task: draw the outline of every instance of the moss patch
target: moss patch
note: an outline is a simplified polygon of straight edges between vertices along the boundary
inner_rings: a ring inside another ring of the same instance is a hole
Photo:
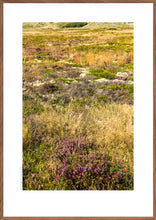
[[[92,75],[96,77],[96,79],[103,78],[110,79],[114,79],[115,78],[115,74],[107,70],[102,69],[98,68],[100,69],[90,69],[89,71],[89,75]]]

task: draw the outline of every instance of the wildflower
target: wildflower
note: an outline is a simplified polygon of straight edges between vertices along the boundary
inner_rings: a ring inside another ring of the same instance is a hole
[[[36,177],[35,176],[35,174],[31,173],[32,178]]]

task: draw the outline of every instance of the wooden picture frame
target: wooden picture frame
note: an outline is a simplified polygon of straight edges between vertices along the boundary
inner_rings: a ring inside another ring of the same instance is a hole
[[[79,219],[84,220],[107,220],[105,219],[112,220],[124,220],[128,219],[145,220],[156,220],[156,0],[100,0],[47,0],[0,0],[0,219],[3,220],[7,220],[11,219],[13,220],[17,219],[22,220],[31,220],[35,219],[44,220],[51,220],[49,219],[56,220],[66,220],[68,219],[75,220]],[[3,168],[3,153],[4,149],[3,144],[3,134],[4,136],[3,130],[4,126],[3,119],[4,114],[3,109],[3,101],[4,103],[3,94],[3,58],[3,53],[4,49],[3,42],[4,42],[3,35],[4,31],[3,20],[3,8],[5,3],[65,3],[63,4],[70,3],[84,3],[82,4],[89,3],[144,3],[153,3],[153,168],[154,172],[153,173],[153,217],[127,217],[129,216],[122,217],[116,216],[118,217],[91,217],[93,216],[85,217],[5,217],[3,213],[4,185],[3,178],[5,174]]]

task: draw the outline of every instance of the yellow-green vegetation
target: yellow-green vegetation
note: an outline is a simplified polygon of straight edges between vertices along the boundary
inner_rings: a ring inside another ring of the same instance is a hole
[[[28,190],[133,190],[133,24],[129,23],[110,23],[78,22],[56,23],[50,22],[44,23],[23,23],[23,189]]]
[[[90,71],[90,75],[92,75],[96,77],[96,79],[103,78],[107,79],[111,79],[115,78],[115,74],[108,70],[102,69],[91,68],[93,69],[90,69],[89,73]]]

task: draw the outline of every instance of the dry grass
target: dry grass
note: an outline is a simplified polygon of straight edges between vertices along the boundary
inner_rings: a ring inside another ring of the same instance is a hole
[[[110,64],[122,65],[128,63],[132,63],[133,61],[133,55],[132,53],[127,55],[126,53],[124,54],[119,51],[115,54],[110,52],[101,53],[100,51],[98,54],[92,53],[85,54],[83,53],[76,53],[72,55],[74,62],[77,64],[89,66],[93,66],[96,65],[98,67],[104,67],[112,65]]]
[[[83,110],[77,109],[71,104],[68,108],[64,108],[57,110],[52,108],[49,110],[44,112],[38,117],[34,119],[37,125],[40,121],[45,125],[47,134],[44,140],[44,144],[50,144],[51,140],[56,136],[67,137],[81,137],[86,136],[90,141],[95,143],[99,148],[100,152],[109,152],[113,159],[121,160],[125,162],[130,168],[131,172],[133,172],[133,110],[133,106],[127,105],[111,104],[106,106],[94,107],[87,107]],[[28,140],[31,138],[28,130],[29,124],[24,126],[23,135],[24,143],[28,143],[32,140]],[[37,127],[41,134],[45,132],[44,130],[45,128],[44,126]]]

